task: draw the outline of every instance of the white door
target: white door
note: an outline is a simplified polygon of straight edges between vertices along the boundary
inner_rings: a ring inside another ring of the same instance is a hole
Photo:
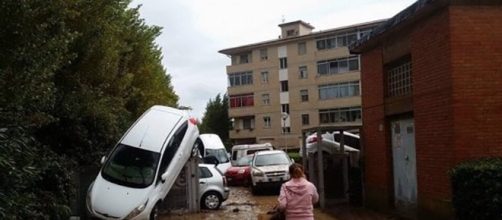
[[[398,210],[407,213],[412,212],[416,209],[417,195],[416,159],[415,142],[414,121],[412,117],[408,119],[404,119],[393,121],[391,122],[392,136],[393,169],[394,173],[394,187],[395,205]]]

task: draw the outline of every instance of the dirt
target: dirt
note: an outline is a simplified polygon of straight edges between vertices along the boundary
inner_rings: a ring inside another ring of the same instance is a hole
[[[269,194],[254,196],[247,187],[231,187],[228,200],[224,202],[219,210],[211,211],[203,210],[199,213],[187,214],[182,215],[178,214],[165,215],[160,218],[162,220],[183,220],[187,219],[194,220],[231,219],[247,220],[258,219],[264,215],[274,207],[277,202],[277,194]],[[335,220],[337,219],[317,209],[315,209],[315,220]]]

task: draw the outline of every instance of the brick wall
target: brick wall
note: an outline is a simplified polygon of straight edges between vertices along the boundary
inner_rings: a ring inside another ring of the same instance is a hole
[[[471,158],[489,156],[502,156],[502,22],[502,6],[480,6],[476,7],[460,6],[455,6],[450,8],[451,32],[453,36],[451,44],[452,54],[453,87],[454,127],[455,163]]]
[[[410,37],[411,45],[413,88],[413,102],[415,126],[415,135],[417,170],[417,183],[419,212],[442,212],[445,216],[451,211],[449,206],[450,192],[450,185],[448,173],[452,163],[453,151],[453,126],[451,89],[452,85],[451,79],[449,18],[448,10],[443,10],[420,21],[413,29]]]
[[[383,210],[388,208],[389,200],[392,190],[389,186],[392,176],[390,153],[389,149],[386,145],[386,139],[387,133],[385,128],[384,103],[383,75],[382,58],[382,48],[376,48],[361,55],[362,74],[361,75],[363,119],[363,127],[362,131],[364,151],[365,179],[366,202],[371,206]]]

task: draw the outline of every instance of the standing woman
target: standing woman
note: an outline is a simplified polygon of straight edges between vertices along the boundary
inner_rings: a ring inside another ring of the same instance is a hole
[[[284,211],[287,220],[314,220],[313,204],[317,203],[319,198],[316,187],[310,182],[306,180],[303,168],[303,166],[299,164],[293,163],[289,168],[291,179],[285,183],[281,187],[280,194],[278,199],[279,203],[279,209]]]

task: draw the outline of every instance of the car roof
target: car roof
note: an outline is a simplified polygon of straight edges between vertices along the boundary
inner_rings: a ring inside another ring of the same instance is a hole
[[[205,148],[208,149],[218,149],[222,148],[225,149],[225,147],[219,136],[215,134],[200,134],[199,137],[204,145]]]
[[[280,150],[271,150],[267,151],[263,151],[255,152],[255,155],[260,155],[269,154],[284,153],[285,153],[284,151]]]
[[[180,122],[188,120],[188,115],[185,111],[163,106],[153,106],[142,115],[131,127],[126,133],[120,142],[123,144],[156,152],[160,152],[167,138],[173,133],[172,131],[179,126]]]
[[[269,143],[264,143],[262,144],[249,144],[239,145],[235,145],[232,147],[232,151],[236,150],[247,149],[256,149],[265,148],[269,148],[274,147]]]

